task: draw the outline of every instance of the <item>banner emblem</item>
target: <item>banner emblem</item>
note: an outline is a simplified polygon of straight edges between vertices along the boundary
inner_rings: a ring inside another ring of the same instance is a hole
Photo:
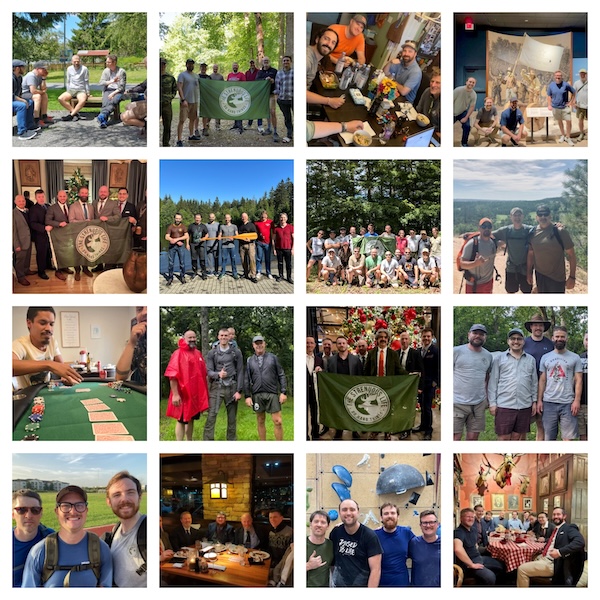
[[[246,89],[240,86],[230,86],[222,91],[219,97],[219,106],[224,112],[233,117],[237,117],[247,112],[251,105],[251,95]]]
[[[376,385],[368,383],[364,383],[351,387],[344,396],[344,406],[349,415],[357,422],[363,424],[374,424],[380,422],[389,414],[391,407],[391,402],[387,393],[380,387]]]
[[[81,230],[77,236],[75,242],[75,246],[78,252],[90,262],[95,262],[108,251],[110,244],[110,238],[105,229],[94,225],[90,225]]]

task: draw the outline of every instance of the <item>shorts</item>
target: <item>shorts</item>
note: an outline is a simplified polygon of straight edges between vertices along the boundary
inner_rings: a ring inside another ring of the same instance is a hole
[[[192,417],[191,420],[192,421],[199,420],[200,418],[201,413],[198,413]],[[181,419],[177,419],[178,422],[183,424],[187,424],[191,421],[186,421],[182,419],[184,418],[179,418]]]
[[[579,411],[577,416],[578,424],[578,432],[580,438],[583,436],[587,437],[588,431],[588,417],[587,404],[583,404],[585,405],[580,405]]]
[[[86,94],[85,90],[78,90],[68,89],[67,92],[72,98],[77,98],[79,94],[83,94],[87,96],[87,92]]]
[[[189,120],[195,120],[198,114],[198,103],[188,103],[187,111],[181,102],[180,103],[179,123],[184,123],[189,116]]]
[[[585,108],[576,107],[576,114],[577,118],[581,118],[586,119],[588,118],[588,110],[589,109]]]
[[[572,112],[570,107],[566,107],[564,108],[552,108],[552,113],[555,120],[558,121],[562,120],[569,121],[571,120],[571,114]]]
[[[133,117],[139,120],[145,119],[147,114],[147,101],[136,101],[128,104],[124,113],[126,118]]]
[[[273,414],[281,411],[281,405],[279,401],[279,395],[270,393],[257,393],[252,395],[252,400],[253,404],[252,407],[255,413],[265,413]]]
[[[437,268],[440,269],[441,267],[441,256],[432,256],[432,257],[434,260]]]
[[[526,274],[505,271],[505,288],[507,293],[516,293],[520,289],[522,293],[531,293],[532,287],[527,281]]]
[[[469,432],[479,433],[485,430],[485,412],[487,405],[487,401],[482,401],[475,405],[470,405],[454,403],[454,409],[453,426],[455,435],[462,434],[464,427]]]
[[[483,283],[477,282],[475,286],[467,282],[465,286],[465,293],[470,294],[491,294],[493,289],[493,283],[494,281],[492,277],[488,282]]]
[[[317,255],[311,254],[310,259],[308,260],[312,260],[318,262],[322,261],[324,257],[324,255]]]
[[[557,281],[540,273],[537,270],[535,273],[535,277],[537,288],[537,293],[565,293],[566,285],[566,281]]]
[[[512,433],[517,433],[522,434],[530,432],[530,420],[532,408],[518,409],[514,409],[497,407],[495,418],[495,431],[497,435],[508,435]]]

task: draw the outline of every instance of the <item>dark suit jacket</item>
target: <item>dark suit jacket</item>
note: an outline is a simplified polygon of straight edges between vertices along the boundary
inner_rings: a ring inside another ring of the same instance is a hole
[[[537,520],[534,526],[533,530],[535,537],[538,538],[543,536],[547,542],[555,527],[553,523],[548,522],[546,527],[545,532],[542,532],[542,528],[539,522]]]
[[[268,548],[269,532],[266,528],[257,523],[253,523],[253,527],[257,536],[259,540],[258,546],[255,546],[255,550],[256,549],[266,550]],[[238,545],[244,545],[245,533],[243,527],[240,527],[235,530],[234,537],[234,543]]]
[[[363,374],[362,371],[362,366],[358,357],[355,355],[349,353],[347,358],[349,362],[349,375],[355,375],[359,376]],[[338,362],[339,358],[337,354],[336,354],[329,358],[327,368],[327,373],[338,373]]]
[[[45,223],[53,227],[59,227],[61,222],[65,222],[69,223],[70,220],[68,216],[66,217],[61,207],[58,202],[57,202],[49,206],[48,207],[46,212]],[[67,208],[67,212],[69,212],[70,205],[66,204]]]
[[[43,242],[41,243],[49,244],[48,237],[45,228],[45,224],[46,210],[43,206],[36,203],[29,210],[29,222],[33,240],[37,243]]]
[[[552,579],[552,585],[575,586],[580,577],[583,570],[585,541],[576,524],[565,523],[560,528],[555,537],[554,544],[555,549],[560,551],[561,557],[554,560],[554,575]]]
[[[217,522],[211,522],[208,526],[208,539],[212,541],[216,540],[221,543],[224,544],[233,542],[234,536],[234,529],[230,524],[226,523],[224,528],[220,531],[217,530]]]
[[[423,373],[423,363],[421,355],[419,351],[413,348],[407,348],[408,354],[406,361],[406,373],[419,373],[422,379]],[[401,356],[402,350],[399,348],[398,353],[399,361]]]
[[[431,384],[434,380],[439,386],[440,380],[440,363],[439,348],[435,345],[431,343],[426,353],[422,358],[423,362],[424,374],[423,378],[425,382]]]
[[[315,393],[314,378],[309,372],[307,367],[306,371],[307,375],[307,389],[310,396],[311,392],[314,396]],[[314,368],[319,367],[324,370],[323,360],[321,356],[314,355]]]
[[[198,529],[193,528],[195,527],[190,527],[190,534],[188,535],[181,524],[169,534],[172,547],[175,552],[179,551],[183,547],[193,547],[196,540],[202,540],[202,532]]]
[[[120,213],[122,218],[134,217],[137,222],[138,216],[137,210],[134,204],[130,202],[126,202],[124,206],[123,211]],[[118,203],[117,201],[117,205],[118,207]]]
[[[397,352],[388,347],[386,350],[386,375],[391,376],[403,374],[400,364],[399,356]],[[368,352],[366,365],[365,368],[365,375],[370,376],[377,376],[378,366],[377,364],[378,348],[374,348]]]

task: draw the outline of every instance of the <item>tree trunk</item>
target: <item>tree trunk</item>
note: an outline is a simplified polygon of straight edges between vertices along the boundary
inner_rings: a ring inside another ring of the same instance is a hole
[[[264,57],[264,33],[262,23],[262,13],[254,13],[255,17],[256,30],[257,46],[257,56],[258,64],[261,65]]]
[[[294,49],[294,36],[293,17],[293,13],[289,12],[290,13],[285,13],[285,50],[284,54],[293,57]]]
[[[206,357],[210,349],[209,344],[209,307],[200,307],[201,329],[201,342],[202,354]]]

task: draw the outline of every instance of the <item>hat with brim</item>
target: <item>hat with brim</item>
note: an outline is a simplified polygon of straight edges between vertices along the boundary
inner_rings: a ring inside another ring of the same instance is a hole
[[[410,47],[414,51],[416,52],[417,50],[416,45],[413,41],[409,40],[407,40],[401,45],[402,49],[404,49],[406,47]]]
[[[546,320],[540,313],[535,314],[524,324],[526,329],[531,333],[531,324],[544,324],[544,331],[548,331],[551,325],[551,322]]]
[[[56,504],[60,503],[65,496],[70,493],[75,493],[82,497],[83,501],[87,502],[88,498],[87,499],[87,494],[81,487],[74,485],[68,485],[59,491],[56,497]]]

